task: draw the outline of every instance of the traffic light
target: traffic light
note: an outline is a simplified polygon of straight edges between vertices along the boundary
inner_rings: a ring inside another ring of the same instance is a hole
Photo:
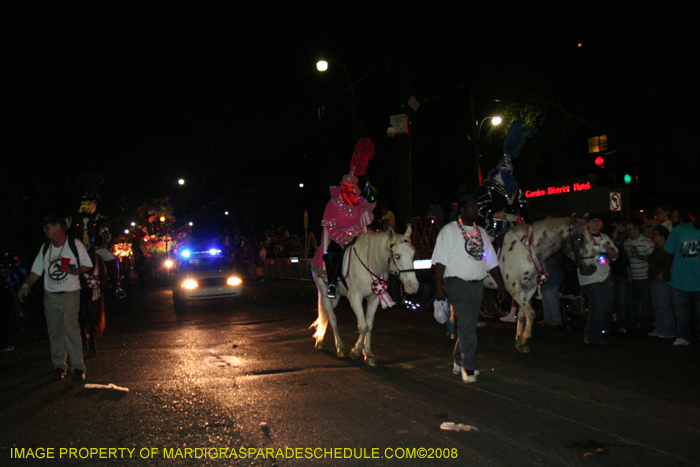
[[[604,165],[605,161],[603,157],[601,156],[597,156],[594,161],[595,165],[601,168],[602,168],[606,167]]]
[[[623,176],[623,181],[626,186],[638,180],[638,174],[636,161],[632,160],[627,160],[622,170]]]

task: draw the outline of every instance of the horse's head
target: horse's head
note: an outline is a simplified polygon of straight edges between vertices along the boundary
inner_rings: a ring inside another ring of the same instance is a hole
[[[397,275],[403,284],[405,290],[408,295],[418,293],[419,284],[414,270],[413,263],[415,250],[410,240],[411,232],[411,227],[409,226],[403,235],[398,234],[391,229],[389,231],[389,267],[391,273]]]
[[[588,276],[594,273],[597,268],[597,257],[594,255],[592,237],[584,222],[574,214],[570,219],[568,229],[569,235],[568,235],[571,254],[568,256],[573,256],[579,271],[583,276]],[[565,253],[569,253],[569,248],[564,248]]]

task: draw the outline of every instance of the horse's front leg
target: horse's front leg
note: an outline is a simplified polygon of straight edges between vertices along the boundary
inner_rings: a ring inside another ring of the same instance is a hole
[[[370,366],[376,366],[376,362],[375,357],[371,349],[371,335],[373,327],[373,324],[379,303],[379,296],[373,294],[367,301],[367,331],[365,337],[364,347],[365,361]]]
[[[531,328],[530,318],[528,318],[531,308],[522,288],[516,286],[514,289],[509,291],[513,299],[517,303],[519,308],[518,312],[518,316],[516,337],[516,341],[515,345],[517,350],[524,353],[528,353],[530,350],[526,343],[529,338],[528,332]]]
[[[351,358],[356,359],[361,358],[363,353],[364,347],[365,337],[367,333],[368,327],[365,317],[362,294],[354,291],[348,293],[347,297],[357,318],[359,335],[358,339],[350,354]]]

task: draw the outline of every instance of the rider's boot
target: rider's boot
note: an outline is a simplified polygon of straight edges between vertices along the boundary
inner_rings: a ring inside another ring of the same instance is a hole
[[[335,283],[330,283],[327,289],[326,296],[328,298],[334,299],[337,298],[337,288]]]
[[[327,278],[329,283],[325,297],[333,299],[337,297],[337,268],[339,256],[336,251],[332,251],[329,247],[329,250],[325,253],[323,258],[326,268]]]

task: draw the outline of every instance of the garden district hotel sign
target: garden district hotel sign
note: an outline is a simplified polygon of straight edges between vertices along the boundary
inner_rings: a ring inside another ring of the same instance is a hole
[[[563,217],[569,216],[573,213],[583,214],[587,212],[595,212],[618,211],[629,209],[629,192],[627,188],[619,188],[613,191],[607,186],[598,186],[596,174],[591,176],[574,179],[557,181],[532,187],[525,187],[521,188],[530,205],[535,218],[540,219],[548,216]],[[627,200],[624,205],[622,200]]]

